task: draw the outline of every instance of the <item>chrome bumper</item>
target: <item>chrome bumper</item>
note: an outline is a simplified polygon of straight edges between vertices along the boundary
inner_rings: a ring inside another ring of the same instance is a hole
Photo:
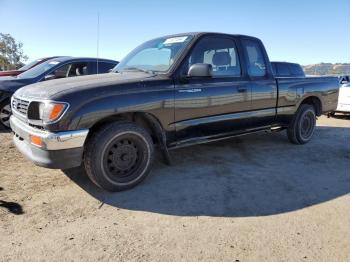
[[[87,137],[89,130],[85,129],[74,131],[70,131],[60,132],[54,133],[37,129],[32,127],[20,120],[15,117],[16,116],[11,116],[10,121],[11,128],[14,132],[15,136],[29,144],[31,144],[31,141],[30,137],[33,136],[40,137],[42,140],[42,145],[40,148],[44,150],[59,150],[76,148],[83,147],[85,141]]]

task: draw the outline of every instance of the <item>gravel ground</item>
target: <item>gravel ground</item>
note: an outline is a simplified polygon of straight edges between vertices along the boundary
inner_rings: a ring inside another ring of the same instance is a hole
[[[34,166],[17,152],[11,141],[11,134],[0,130],[0,261],[108,261],[318,261],[350,261],[350,118],[340,117],[330,119],[320,117],[313,141],[303,146],[296,146],[289,143],[284,132],[269,134],[256,134],[220,142],[172,151],[173,165],[169,167],[157,160],[150,175],[143,184],[129,191],[114,194],[103,192],[90,183],[84,174],[75,173],[65,174],[58,170],[50,170]]]

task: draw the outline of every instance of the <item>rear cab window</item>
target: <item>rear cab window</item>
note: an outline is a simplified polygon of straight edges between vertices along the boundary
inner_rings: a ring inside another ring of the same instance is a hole
[[[286,76],[284,77],[292,76],[292,73],[288,64],[282,63],[277,63],[277,72],[278,76]]]
[[[304,71],[303,70],[300,65],[296,64],[289,64],[289,68],[291,72],[292,75],[295,76],[300,77],[304,77],[305,75]]]
[[[302,68],[299,64],[286,62],[271,62],[271,63],[273,70],[273,74],[278,77],[305,77],[305,74]]]

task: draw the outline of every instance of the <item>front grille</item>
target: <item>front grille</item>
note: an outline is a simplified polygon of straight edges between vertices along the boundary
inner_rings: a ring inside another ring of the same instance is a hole
[[[13,97],[12,104],[12,109],[25,116],[27,116],[28,109],[29,105],[30,102],[26,100],[18,99],[20,98]]]

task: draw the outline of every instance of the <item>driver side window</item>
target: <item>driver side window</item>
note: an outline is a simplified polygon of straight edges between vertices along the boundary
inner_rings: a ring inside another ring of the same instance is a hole
[[[233,77],[241,75],[241,69],[238,56],[237,51],[235,44],[233,40],[227,38],[211,37],[205,37],[198,42],[194,48],[187,62],[184,70],[187,72],[191,65],[198,63],[203,63],[212,65],[213,71],[213,76],[229,76]]]

